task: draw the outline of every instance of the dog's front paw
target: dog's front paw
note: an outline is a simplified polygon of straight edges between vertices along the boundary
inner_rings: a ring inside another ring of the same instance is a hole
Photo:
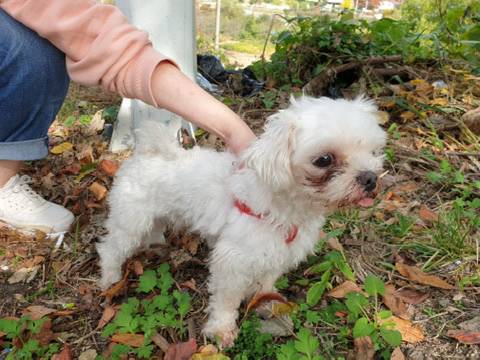
[[[220,338],[222,348],[227,348],[233,346],[234,342],[238,335],[238,329],[236,324],[226,323],[221,323],[214,321],[209,320],[203,329],[203,333],[208,337],[212,339]]]

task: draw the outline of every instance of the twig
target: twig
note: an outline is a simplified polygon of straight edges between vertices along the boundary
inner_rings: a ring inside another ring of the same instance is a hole
[[[315,77],[311,80],[303,87],[303,91],[308,94],[316,96],[320,95],[323,89],[327,86],[330,81],[340,73],[360,67],[365,65],[369,65],[380,64],[388,62],[398,62],[402,60],[402,55],[391,55],[389,56],[375,56],[365,59],[366,60],[355,61],[331,67],[319,75]]]

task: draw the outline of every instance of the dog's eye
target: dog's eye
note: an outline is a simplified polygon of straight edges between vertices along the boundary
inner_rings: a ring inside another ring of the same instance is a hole
[[[333,156],[332,154],[325,154],[314,160],[313,163],[314,166],[322,168],[330,166],[333,162],[334,157]]]

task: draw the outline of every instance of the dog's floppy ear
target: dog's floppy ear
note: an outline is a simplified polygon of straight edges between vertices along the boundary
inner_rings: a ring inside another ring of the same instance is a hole
[[[255,170],[260,177],[268,184],[277,190],[287,188],[293,180],[290,157],[294,147],[294,135],[295,129],[294,118],[294,114],[287,110],[275,114],[269,117],[265,125],[265,131],[244,153],[242,157],[245,165],[249,168]]]

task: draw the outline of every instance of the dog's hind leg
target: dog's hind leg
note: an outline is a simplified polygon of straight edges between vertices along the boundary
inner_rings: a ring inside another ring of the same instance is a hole
[[[101,276],[100,285],[104,290],[114,283],[120,280],[122,275],[122,266],[124,262],[142,247],[145,236],[151,231],[153,224],[153,217],[143,211],[141,219],[137,216],[128,216],[128,214],[119,214],[116,210],[123,207],[112,208],[111,214],[107,222],[107,228],[109,232],[96,247],[100,257]],[[142,209],[136,209],[138,214],[142,213]],[[129,211],[135,211],[130,206]]]

